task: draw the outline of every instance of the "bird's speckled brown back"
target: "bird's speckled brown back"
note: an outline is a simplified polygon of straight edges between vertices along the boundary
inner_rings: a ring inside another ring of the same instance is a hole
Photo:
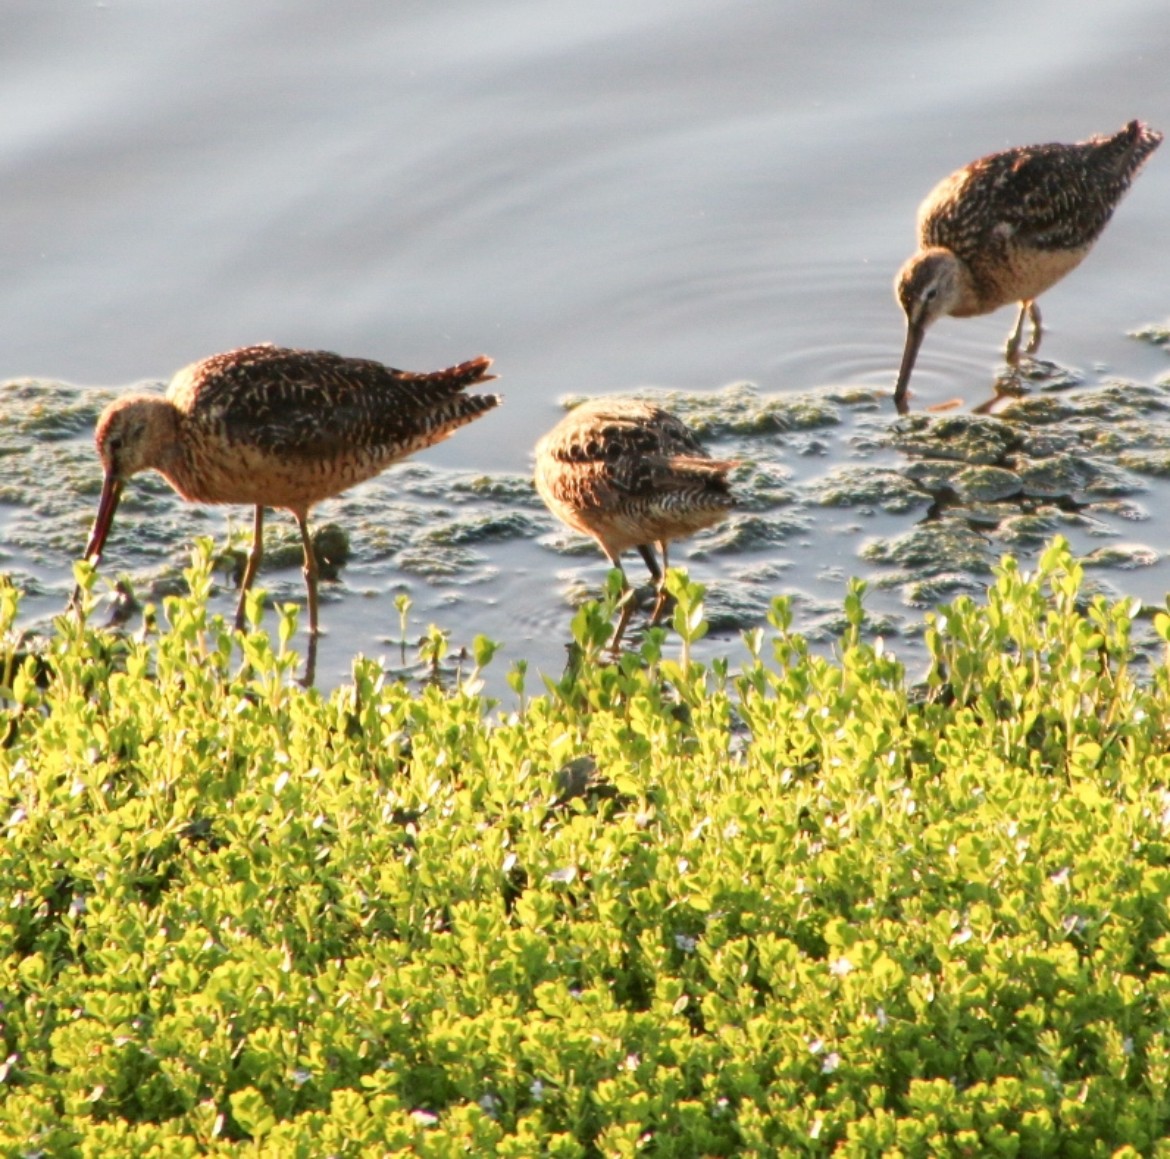
[[[395,461],[431,445],[500,403],[498,395],[462,393],[467,387],[490,380],[490,359],[479,358],[433,373],[404,372],[370,360],[343,357],[332,353],[256,345],[214,355],[177,373],[166,394],[180,415],[180,442],[184,455],[167,474],[186,497],[206,502],[242,502],[301,509],[375,475]]]
[[[536,487],[552,512],[571,527],[597,539],[612,559],[629,547],[681,538],[720,520],[736,502],[728,489],[727,474],[736,463],[711,459],[689,429],[673,415],[651,404],[635,400],[598,399],[574,409],[536,446]]]
[[[1097,239],[1143,164],[1162,140],[1162,134],[1134,120],[1117,133],[1071,144],[1054,143],[1017,148],[980,158],[940,182],[919,209],[919,239],[922,249],[936,246],[949,249],[967,265],[980,299],[999,302],[1029,298],[1042,291],[1024,283],[1052,284],[1079,262]]]

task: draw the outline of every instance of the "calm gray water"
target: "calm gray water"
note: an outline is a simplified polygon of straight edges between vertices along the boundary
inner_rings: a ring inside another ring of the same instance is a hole
[[[571,592],[600,584],[605,570],[597,553],[569,554],[538,506],[519,505],[531,534],[489,535],[440,566],[413,564],[429,512],[443,526],[483,511],[470,485],[447,503],[444,481],[528,474],[532,443],[561,416],[561,397],[643,389],[710,391],[746,379],[765,394],[891,387],[904,332],[889,286],[913,246],[916,203],[950,169],[997,148],[1113,130],[1135,115],[1170,131],[1170,12],[1163,1],[862,5],[834,0],[603,0],[584,6],[543,1],[399,0],[395,3],[205,0],[189,4],[44,0],[0,6],[0,263],[0,376],[125,390],[213,352],[255,341],[331,349],[424,370],[484,352],[496,358],[507,405],[417,460],[430,473],[395,468],[347,505],[324,504],[319,517],[343,522],[369,500],[378,519],[400,499],[422,530],[371,548],[368,528],[354,527],[355,561],[323,606],[322,679],[340,679],[353,653],[398,633],[392,594],[409,589],[419,627],[434,618],[465,640],[482,630],[551,671],[559,667]],[[812,612],[838,602],[846,575],[873,572],[872,541],[912,529],[915,518],[880,507],[824,508],[805,491],[838,467],[896,460],[896,450],[870,451],[895,419],[885,400],[845,405],[822,434],[761,436],[745,451],[787,487],[775,510],[786,531],[746,554],[720,540],[696,541],[693,573],[712,582],[749,623],[771,592],[794,591]],[[1170,310],[1170,145],[1154,156],[1085,266],[1045,296],[1045,356],[1080,372],[1090,388],[1112,377],[1150,384],[1170,371],[1165,350],[1126,335]],[[1011,315],[940,323],[927,339],[913,383],[916,408],[961,397],[963,414],[987,398]],[[1114,586],[1159,603],[1170,583],[1156,472],[1135,483],[1133,508],[1079,532],[1143,546]],[[42,581],[30,615],[55,609],[67,587],[69,550],[37,549],[26,501],[9,491],[0,536],[9,567]],[[133,569],[151,512],[115,525],[109,566]],[[59,506],[80,553],[97,494]],[[185,510],[186,534],[224,535],[225,514]],[[904,587],[891,582],[885,615],[915,617]],[[261,576],[281,596],[300,592],[298,570]]]

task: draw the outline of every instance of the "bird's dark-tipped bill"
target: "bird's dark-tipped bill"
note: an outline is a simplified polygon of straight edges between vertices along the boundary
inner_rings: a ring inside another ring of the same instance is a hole
[[[907,330],[906,340],[901,364],[894,391],[894,401],[900,412],[904,411],[908,384],[921,345],[925,334],[925,328],[919,325],[909,324]]]
[[[98,510],[84,556],[87,561],[96,563],[101,554],[122,494],[123,482],[112,474],[106,474],[99,502]]]

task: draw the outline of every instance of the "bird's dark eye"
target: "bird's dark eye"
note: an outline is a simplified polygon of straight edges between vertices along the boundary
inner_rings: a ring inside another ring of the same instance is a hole
[[[932,302],[937,296],[937,292],[936,288],[932,286],[927,289],[924,294],[923,297],[924,302]]]

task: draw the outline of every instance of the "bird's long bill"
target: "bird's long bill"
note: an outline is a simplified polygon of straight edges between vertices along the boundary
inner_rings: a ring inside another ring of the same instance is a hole
[[[919,324],[909,323],[907,329],[906,340],[901,364],[894,391],[894,401],[900,413],[904,412],[908,384],[921,345],[925,334],[925,327]]]
[[[104,480],[97,513],[84,556],[86,560],[96,564],[101,554],[122,494],[123,481],[110,473],[106,473]]]

